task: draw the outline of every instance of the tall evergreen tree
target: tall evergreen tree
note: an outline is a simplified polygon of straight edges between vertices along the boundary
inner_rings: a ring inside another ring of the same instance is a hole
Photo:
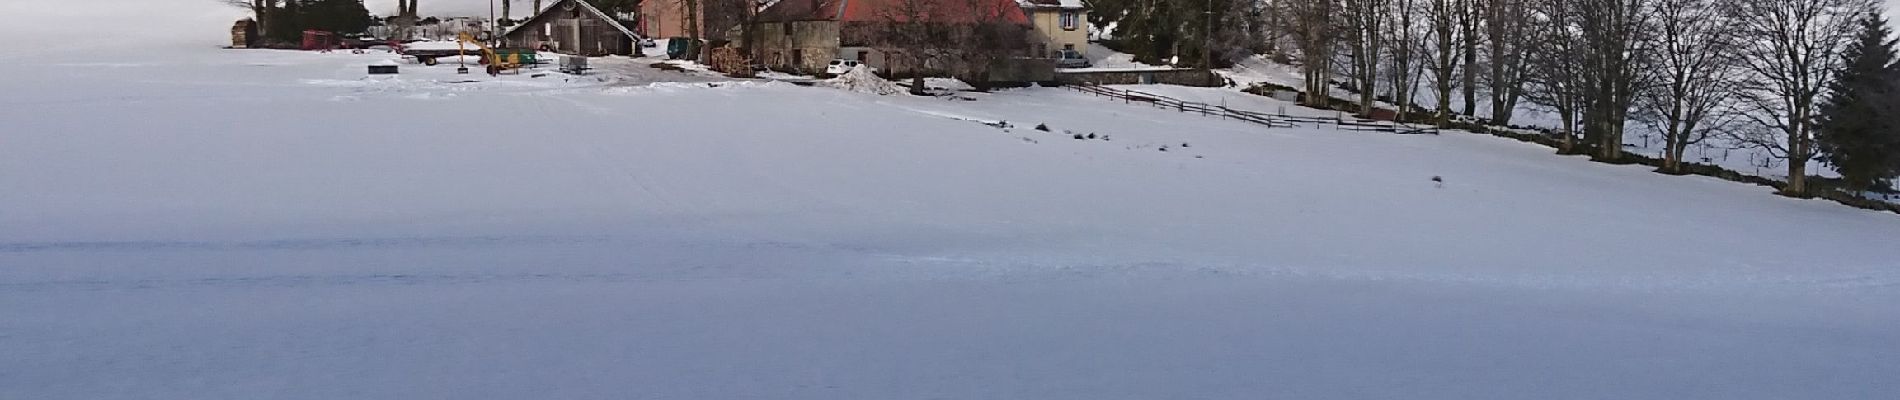
[[[1858,40],[1847,48],[1837,78],[1828,85],[1829,95],[1820,106],[1815,135],[1818,159],[1835,167],[1849,190],[1863,191],[1895,176],[1900,155],[1900,106],[1892,96],[1900,93],[1896,88],[1896,43],[1885,18],[1871,13],[1861,24]]]
[[[373,23],[374,18],[363,5],[362,0],[298,0],[302,7],[300,18],[302,29],[313,29],[345,34],[361,34]]]

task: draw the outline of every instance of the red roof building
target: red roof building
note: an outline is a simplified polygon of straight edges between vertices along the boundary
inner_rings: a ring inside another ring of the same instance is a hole
[[[1008,71],[1040,70],[1036,67],[986,67],[985,63],[1009,66],[1021,63],[1013,60],[1031,56],[1034,30],[1031,18],[1016,0],[781,0],[760,11],[754,27],[754,62],[779,71],[814,74],[836,72],[828,64],[867,65],[888,76],[936,75],[955,73],[974,75],[979,79],[1030,81]],[[929,42],[919,43],[912,28],[927,33]]]

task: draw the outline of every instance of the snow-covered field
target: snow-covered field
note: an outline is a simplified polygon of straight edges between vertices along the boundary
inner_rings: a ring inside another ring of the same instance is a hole
[[[974,101],[872,95],[764,82],[652,83],[680,74],[642,72],[632,63],[590,77],[454,75],[451,66],[406,66],[401,78],[364,78],[363,66],[387,56],[185,49],[89,59],[49,57],[0,69],[0,294],[0,399],[520,399],[525,398],[1078,399],[1237,398],[1576,399],[1871,399],[1900,392],[1900,216],[1772,195],[1768,188],[1551,155],[1547,148],[1477,135],[1389,135],[1314,129],[1276,129],[1112,102],[1057,88],[958,95]],[[1280,107],[1253,96],[1249,106]]]

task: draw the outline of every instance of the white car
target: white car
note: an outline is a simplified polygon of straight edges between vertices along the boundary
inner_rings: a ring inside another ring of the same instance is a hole
[[[833,76],[842,75],[851,71],[861,65],[858,60],[833,59],[827,66],[826,73]]]

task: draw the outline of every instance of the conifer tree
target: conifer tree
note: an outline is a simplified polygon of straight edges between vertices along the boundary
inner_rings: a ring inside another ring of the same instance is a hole
[[[1847,48],[1837,78],[1829,84],[1829,95],[1820,106],[1815,140],[1818,159],[1835,167],[1849,190],[1863,191],[1894,176],[1896,162],[1900,159],[1900,111],[1893,96],[1900,93],[1896,90],[1895,43],[1885,18],[1873,13],[1862,22],[1857,40]]]

